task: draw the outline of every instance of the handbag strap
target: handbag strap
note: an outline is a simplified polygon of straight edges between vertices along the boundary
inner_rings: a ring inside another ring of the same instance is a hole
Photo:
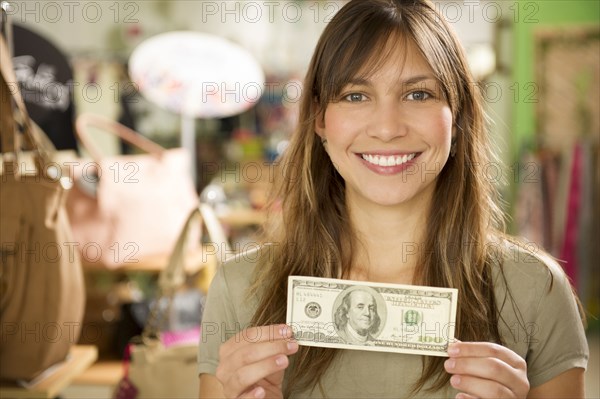
[[[23,131],[23,137],[28,148],[34,152],[36,166],[41,170],[42,166],[50,161],[51,157],[50,154],[56,150],[48,138],[44,138],[45,134],[38,129],[34,129],[33,124],[28,113],[20,91],[8,47],[4,36],[0,35],[0,71],[2,78],[0,83],[2,92],[1,98],[2,104],[6,104],[9,108],[8,112],[4,113],[2,122],[0,125],[0,134],[2,137],[2,151],[6,153],[14,153],[13,163],[16,163],[16,157],[21,148],[15,127],[15,120],[11,104],[13,100],[19,113],[19,122]]]
[[[88,130],[88,126],[94,126],[114,135],[148,153],[160,157],[166,151],[163,147],[139,134],[131,129],[115,121],[96,114],[84,113],[76,118],[76,133],[83,146],[97,163],[103,158],[100,149],[94,143]]]
[[[12,102],[13,97],[7,79],[11,79],[11,74],[14,75],[14,71],[11,58],[10,57],[11,53],[9,49],[4,36],[0,34],[0,100],[4,111],[0,126],[0,134],[2,142],[2,153],[14,153],[18,147],[15,143],[15,135],[16,133]],[[2,18],[4,21],[5,15],[4,8],[2,8]],[[16,80],[12,81],[16,84]]]
[[[4,74],[0,74],[0,104],[2,104],[3,112],[2,118],[0,121],[0,134],[2,142],[2,153],[13,153],[15,150],[15,123],[12,110],[12,98],[10,94],[10,91],[4,77]],[[3,48],[1,52],[5,52]]]
[[[202,203],[190,213],[178,238],[170,257],[166,268],[161,271],[158,281],[159,289],[159,294],[144,328],[142,335],[143,339],[158,335],[158,329],[160,324],[159,315],[162,300],[167,298],[168,304],[166,311],[167,315],[174,295],[177,290],[184,285],[186,277],[185,270],[185,246],[190,228],[193,222],[199,217],[201,224],[205,226],[210,240],[216,248],[217,266],[221,265],[224,254],[231,250],[224,230],[213,209],[210,205]]]
[[[216,249],[217,263],[220,264],[224,253],[227,253],[230,249],[225,232],[212,207],[207,204],[201,204],[191,212],[179,236],[171,255],[166,268],[162,270],[158,281],[160,290],[162,295],[169,295],[174,292],[184,284],[185,280],[185,246],[190,228],[194,220],[199,217],[201,222],[206,228],[210,240]]]

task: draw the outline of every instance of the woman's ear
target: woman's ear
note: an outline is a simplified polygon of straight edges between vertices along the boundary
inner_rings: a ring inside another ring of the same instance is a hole
[[[315,132],[322,138],[324,138],[325,134],[325,123],[324,118],[325,116],[323,110],[322,112],[316,103],[312,106],[316,107],[314,108],[315,114],[314,112],[315,118],[315,126],[314,124]]]

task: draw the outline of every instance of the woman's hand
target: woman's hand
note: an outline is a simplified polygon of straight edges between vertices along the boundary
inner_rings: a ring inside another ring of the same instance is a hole
[[[292,329],[285,325],[270,325],[272,326],[253,327],[240,332],[220,346],[220,362],[216,371],[216,376],[222,385],[226,398],[282,398],[282,386],[284,371],[289,364],[288,356],[298,352],[298,343],[292,339]]]
[[[486,398],[526,398],[530,388],[527,376],[527,366],[525,360],[511,350],[498,344],[484,342],[460,342],[451,344],[448,350],[449,358],[444,364],[446,371],[452,375],[450,382],[453,387],[462,392],[456,396],[457,399]]]

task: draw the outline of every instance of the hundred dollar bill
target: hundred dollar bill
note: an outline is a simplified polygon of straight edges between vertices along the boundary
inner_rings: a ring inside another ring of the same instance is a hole
[[[297,276],[290,276],[288,282],[287,324],[291,326],[296,339],[301,345],[437,356],[447,356],[448,344],[454,340],[458,289],[405,285],[399,285]]]

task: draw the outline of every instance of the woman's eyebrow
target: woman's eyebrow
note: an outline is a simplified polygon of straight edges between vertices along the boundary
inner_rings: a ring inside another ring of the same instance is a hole
[[[429,80],[437,81],[436,77],[432,75],[418,75],[403,80],[399,80],[399,83],[405,85],[412,85],[421,82]],[[366,86],[372,86],[372,82],[368,79],[364,78],[356,77],[348,81],[347,85]]]
[[[437,79],[432,75],[419,75],[407,79],[401,82],[408,85],[417,83],[428,80],[432,80],[437,81]]]
[[[353,78],[348,81],[347,85],[366,86],[370,86],[372,85],[369,79],[361,78],[355,77],[357,78]]]

